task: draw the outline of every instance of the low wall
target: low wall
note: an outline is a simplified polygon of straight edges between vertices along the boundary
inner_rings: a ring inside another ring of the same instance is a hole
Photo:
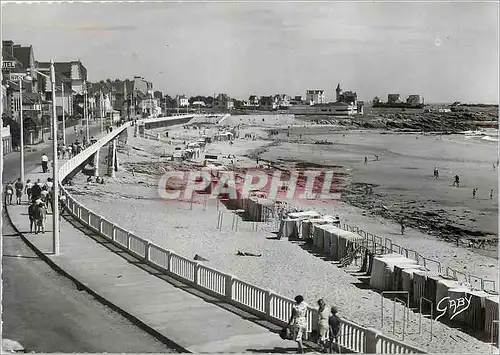
[[[67,208],[74,217],[97,233],[129,253],[141,259],[158,270],[198,289],[209,293],[224,301],[280,326],[285,326],[290,318],[294,301],[270,291],[243,281],[231,275],[203,265],[159,246],[146,239],[139,237],[98,215],[76,201],[62,185],[61,192],[67,199]],[[373,329],[363,327],[347,320],[342,318],[339,342],[343,352],[396,354],[409,353],[426,353],[421,350],[385,336]],[[99,149],[113,139],[122,131],[130,127],[130,122],[127,123],[103,137],[96,143],[65,163],[58,172],[60,181],[84,162]],[[317,330],[317,309],[310,307],[307,316],[309,333]],[[163,118],[172,122],[172,117]],[[149,120],[140,120],[147,124]]]

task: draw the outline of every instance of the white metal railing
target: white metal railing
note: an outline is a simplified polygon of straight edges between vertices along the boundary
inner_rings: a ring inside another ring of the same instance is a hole
[[[233,276],[203,265],[174,253],[145,239],[141,238],[96,214],[83,206],[74,199],[62,185],[61,191],[67,198],[67,206],[69,211],[85,225],[100,233],[100,235],[115,243],[127,251],[137,256],[166,273],[202,289],[208,291],[234,305],[262,317],[278,325],[283,326],[288,322],[291,316],[294,301],[238,279]],[[380,334],[375,330],[358,325],[342,318],[339,345],[345,350],[353,352],[364,352],[397,354],[408,353],[426,353],[421,350]],[[99,149],[108,143],[131,124],[128,122],[105,136],[97,142],[64,164],[59,171],[60,181],[89,158]],[[316,331],[318,314],[317,309],[310,307],[307,314],[308,332]],[[153,120],[158,123],[158,118]],[[149,120],[140,120],[146,122]]]

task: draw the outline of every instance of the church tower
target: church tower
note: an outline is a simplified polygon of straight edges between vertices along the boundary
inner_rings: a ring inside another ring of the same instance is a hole
[[[338,83],[338,85],[335,91],[336,91],[336,102],[340,102],[340,97],[342,93],[342,89],[340,87],[340,83]]]

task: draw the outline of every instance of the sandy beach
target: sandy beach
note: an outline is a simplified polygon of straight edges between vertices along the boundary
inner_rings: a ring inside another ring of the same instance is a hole
[[[286,165],[294,161],[340,166],[345,170],[345,190],[340,201],[319,202],[307,208],[327,214],[338,214],[342,220],[377,235],[391,238],[393,242],[417,251],[423,256],[440,261],[443,267],[449,266],[491,280],[498,280],[495,242],[485,250],[468,248],[465,242],[470,235],[497,238],[497,172],[491,168],[496,159],[496,143],[471,141],[462,136],[429,136],[393,133],[383,134],[379,131],[350,131],[337,127],[304,127],[304,123],[296,119],[268,122],[267,127],[274,126],[283,130],[278,136],[280,143],[271,146],[266,129],[258,127],[259,118],[231,117],[225,124],[248,125],[240,130],[240,138],[246,133],[255,134],[255,139],[236,139],[233,146],[224,141],[207,145],[207,152],[236,155],[235,164],[242,166],[256,165],[251,156]],[[161,133],[163,142],[130,137],[126,148],[121,148],[119,155],[121,169],[115,179],[107,178],[106,185],[86,185],[83,174],[76,176],[73,192],[84,205],[140,236],[190,258],[198,254],[209,260],[205,264],[288,297],[302,294],[311,305],[322,297],[339,307],[342,316],[361,325],[380,328],[380,295],[374,291],[360,288],[356,277],[311,254],[295,243],[274,239],[275,224],[267,223],[254,232],[251,222],[241,222],[237,232],[230,230],[232,215],[226,214],[222,231],[216,230],[217,208],[214,202],[209,202],[205,208],[201,197],[191,208],[189,203],[159,199],[158,184],[164,167],[170,165],[161,156],[183,145],[183,141],[214,130],[187,130],[182,127],[168,127],[169,139],[163,138],[166,129],[157,130],[151,134]],[[412,313],[405,340],[432,352],[489,353],[490,346],[463,332],[438,322],[434,324],[434,339],[418,334],[418,315]],[[402,336],[392,334],[392,306],[386,305],[384,315],[384,333],[397,338]],[[445,240],[450,239],[450,229],[463,231],[460,246]],[[409,227],[404,236],[400,235],[397,220],[404,217]],[[243,257],[235,255],[238,250],[255,253],[263,253],[262,257]],[[461,188],[451,187],[455,173],[461,176]],[[373,186],[373,195],[365,196],[362,184]],[[435,165],[440,169],[440,178],[436,180],[431,174]],[[402,310],[397,315],[397,325],[402,326]],[[331,141],[333,145],[313,144],[323,140]],[[472,198],[472,187],[479,188],[476,198]],[[424,334],[428,334],[429,323],[424,321]],[[494,189],[494,199],[489,198],[490,189]],[[291,125],[289,136],[284,131]],[[429,213],[424,220],[417,217]],[[364,165],[365,155],[369,161]]]

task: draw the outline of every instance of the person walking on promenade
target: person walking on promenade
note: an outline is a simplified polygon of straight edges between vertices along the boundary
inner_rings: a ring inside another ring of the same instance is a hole
[[[48,178],[46,183],[45,186],[47,186],[48,190],[50,191],[53,187],[53,182],[52,178]]]
[[[32,190],[33,184],[29,178],[26,183],[26,192],[28,199],[28,201],[31,201],[32,194]]]
[[[37,234],[41,231],[43,233],[45,233],[45,229],[46,211],[46,206],[41,200],[37,200],[36,216],[37,228],[35,234]]]
[[[37,183],[34,184],[31,189],[31,196],[32,200],[36,200],[40,198],[41,196],[42,186],[39,179],[38,179]]]
[[[11,182],[8,182],[6,186],[5,199],[6,197],[6,204],[11,205],[12,205],[13,191],[13,187]]]
[[[59,198],[59,211],[60,209],[59,219],[61,220],[62,217],[65,211],[66,207],[66,196],[64,194],[60,194],[62,195]]]
[[[329,321],[330,311],[327,307],[326,303],[324,299],[319,299],[317,303],[318,303],[318,334],[319,332],[318,341],[318,345],[323,348],[326,349],[328,345],[329,333]]]
[[[33,231],[33,227],[34,228],[36,232],[37,228],[37,223],[36,219],[37,211],[37,206],[35,202],[36,201],[31,201],[29,206],[28,209],[28,214],[30,222],[30,233],[34,232]]]
[[[20,206],[22,197],[24,186],[24,185],[20,178],[18,178],[18,179],[14,186],[15,187],[16,197],[16,202],[18,206],[19,204]]]
[[[458,175],[455,175],[455,179],[453,185],[454,186],[455,186],[459,187],[460,179]]]
[[[288,323],[288,326],[290,326],[293,339],[297,342],[298,346],[298,353],[304,353],[303,344],[302,339],[304,334],[307,330],[307,320],[306,318],[308,305],[304,300],[303,296],[299,295],[295,297],[295,303],[292,307],[292,314]]]
[[[336,307],[331,307],[329,321],[329,337],[330,353],[340,353],[339,338],[338,340],[340,333],[340,319],[337,315],[338,311],[337,311]]]
[[[43,173],[47,173],[48,171],[48,162],[49,160],[46,154],[44,153],[41,158],[42,167]]]

